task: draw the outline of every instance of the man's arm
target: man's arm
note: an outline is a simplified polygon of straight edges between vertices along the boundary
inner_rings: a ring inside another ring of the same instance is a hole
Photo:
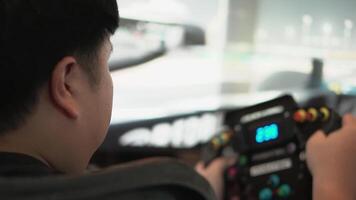
[[[350,115],[346,115],[343,120],[343,127],[339,130],[327,136],[321,131],[314,134],[307,143],[307,160],[309,168],[313,176],[313,200],[328,200],[341,199],[345,200],[350,199],[356,199],[356,122],[356,118]]]
[[[225,169],[235,163],[237,161],[233,158],[225,158],[221,157],[223,158],[218,158],[211,163],[206,168],[203,162],[198,163],[196,167],[196,171],[207,180],[210,184],[216,195],[217,199],[218,200],[222,200],[224,195],[224,173]]]

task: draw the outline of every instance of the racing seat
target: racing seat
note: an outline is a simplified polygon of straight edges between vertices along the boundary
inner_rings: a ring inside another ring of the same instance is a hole
[[[150,159],[152,160],[141,161],[123,165],[112,168],[99,172],[77,177],[71,177],[57,176],[41,178],[24,178],[8,179],[4,178],[0,179],[0,199],[23,200],[40,200],[44,199],[57,200],[110,200],[114,199],[121,200],[137,200],[141,199],[150,200],[176,200],[180,199],[189,200],[211,200],[215,199],[214,193],[208,183],[190,167],[176,161],[168,159]]]

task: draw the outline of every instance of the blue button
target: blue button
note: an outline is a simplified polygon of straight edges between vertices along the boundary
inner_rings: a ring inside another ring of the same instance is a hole
[[[262,189],[259,194],[259,200],[272,200],[273,196],[273,193],[271,189],[267,188],[263,189]]]
[[[269,182],[268,182],[273,188],[277,188],[280,184],[280,177],[277,175],[271,175],[269,178]]]

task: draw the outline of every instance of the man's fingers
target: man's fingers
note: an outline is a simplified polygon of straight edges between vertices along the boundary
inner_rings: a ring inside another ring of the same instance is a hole
[[[343,119],[343,125],[346,126],[350,125],[354,123],[355,119],[351,114],[348,114],[344,116]]]
[[[237,162],[237,157],[235,156],[226,158],[227,160],[226,164],[226,168],[227,168],[233,165]]]
[[[223,157],[219,158],[213,161],[211,164],[212,167],[215,167],[221,170],[222,171],[223,171],[227,168],[234,164],[235,162],[236,164],[236,157]]]
[[[225,170],[227,163],[227,159],[222,157],[221,157],[219,158],[218,158],[211,162],[209,166],[207,166],[208,169],[212,169],[216,170],[220,172]]]
[[[205,169],[206,171],[204,163],[201,161],[200,162],[196,164],[195,169],[195,170],[201,174],[204,173]]]
[[[207,166],[205,166],[203,162],[199,162],[195,167],[195,168],[198,172],[203,173],[207,171],[213,171],[222,172],[227,168],[232,165],[236,162],[236,157],[221,157],[214,160]]]
[[[326,140],[326,134],[322,131],[318,131],[312,135],[309,139],[307,143],[307,148],[308,150],[309,146],[314,146],[314,145],[322,142]]]

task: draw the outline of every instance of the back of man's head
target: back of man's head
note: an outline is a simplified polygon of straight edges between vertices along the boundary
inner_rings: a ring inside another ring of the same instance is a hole
[[[33,110],[38,101],[38,92],[49,80],[55,65],[65,56],[72,56],[77,58],[79,62],[94,63],[97,58],[96,54],[102,41],[115,31],[118,26],[118,8],[115,0],[0,0],[0,91],[1,95],[0,102],[0,136],[4,133],[16,129],[24,123]],[[89,77],[95,83],[95,65],[84,65]]]

